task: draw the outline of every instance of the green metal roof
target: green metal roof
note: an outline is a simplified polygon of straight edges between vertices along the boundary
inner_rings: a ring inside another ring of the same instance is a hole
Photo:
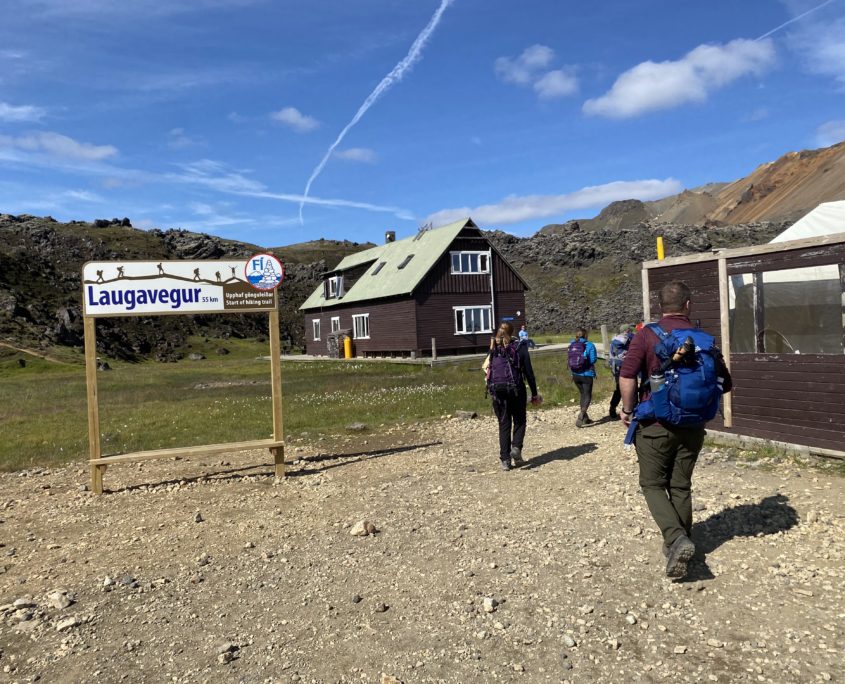
[[[333,272],[341,272],[372,261],[369,268],[340,299],[324,299],[322,282],[301,306],[300,310],[333,307],[358,302],[412,293],[417,286],[436,263],[464,227],[477,227],[469,217],[435,229],[423,231],[413,236],[378,246],[350,255],[343,259]],[[408,256],[413,256],[402,269],[398,268]],[[386,263],[377,274],[372,275],[382,261]]]

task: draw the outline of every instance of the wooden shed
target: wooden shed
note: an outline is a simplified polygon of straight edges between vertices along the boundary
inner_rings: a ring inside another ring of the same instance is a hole
[[[712,430],[786,443],[821,452],[845,453],[845,253],[845,233],[645,262],[642,271],[644,321],[659,319],[658,292],[667,281],[682,280],[692,289],[692,321],[717,338],[735,382],[734,391],[724,397],[723,414],[707,427]]]
[[[529,287],[471,219],[467,218],[438,228],[421,230],[413,236],[396,241],[393,231],[387,232],[385,244],[348,256],[333,270],[324,274],[322,282],[300,308],[305,318],[306,352],[315,355],[332,355],[337,348],[335,337],[344,331],[352,334],[355,356],[428,356],[434,351],[439,354],[482,351],[488,347],[489,338],[499,321],[508,320],[518,329],[525,321],[525,292]]]

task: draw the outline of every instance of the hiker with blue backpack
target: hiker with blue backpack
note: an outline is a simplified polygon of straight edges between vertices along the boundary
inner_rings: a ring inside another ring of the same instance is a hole
[[[609,417],[614,420],[618,419],[618,414],[617,409],[621,400],[621,393],[619,385],[620,371],[624,359],[631,341],[634,336],[634,325],[628,324],[624,324],[619,328],[619,333],[612,338],[610,342],[610,348],[607,360],[610,370],[615,382],[615,388],[610,401],[609,413]]]
[[[572,379],[579,391],[580,397],[580,407],[579,414],[576,420],[576,427],[580,428],[593,422],[589,417],[587,412],[592,399],[593,384],[596,376],[595,365],[597,358],[597,353],[595,345],[587,339],[588,334],[585,328],[580,328],[576,331],[575,338],[569,343],[567,355],[569,368],[572,375]]]
[[[663,536],[662,550],[667,562],[665,575],[675,578],[685,577],[687,565],[696,552],[691,538],[692,522],[691,484],[693,471],[705,437],[705,424],[718,413],[721,396],[732,389],[731,377],[713,337],[690,322],[691,292],[687,285],[677,280],[665,284],[658,295],[662,316],[658,323],[645,325],[632,339],[620,371],[620,388],[622,396],[621,421],[629,427],[626,443],[634,442],[639,466],[639,483],[651,514]],[[638,379],[642,373],[650,378],[643,386],[643,395],[638,397]]]
[[[487,369],[487,392],[492,398],[492,406],[499,423],[499,449],[500,466],[502,470],[509,471],[514,466],[525,465],[522,452],[527,421],[527,399],[525,380],[530,385],[532,405],[542,403],[542,397],[538,394],[536,381],[526,343],[513,336],[513,327],[509,322],[503,322],[498,329],[495,337],[491,338]]]

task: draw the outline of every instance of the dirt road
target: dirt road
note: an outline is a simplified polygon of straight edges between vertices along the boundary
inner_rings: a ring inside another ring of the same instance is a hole
[[[114,492],[98,498],[79,488],[87,479],[81,466],[0,476],[0,681],[23,682],[479,682],[794,682],[837,681],[843,673],[845,479],[788,464],[767,468],[731,460],[718,451],[703,455],[696,476],[694,537],[702,553],[686,582],[665,579],[659,539],[637,488],[634,455],[622,450],[620,426],[607,423],[576,430],[573,408],[530,413],[525,467],[505,474],[498,470],[493,419],[444,421],[308,444],[303,436],[284,482],[275,482],[260,453],[233,454],[225,459],[158,462],[110,468],[105,482]],[[369,519],[379,532],[362,538],[349,534],[354,523]]]

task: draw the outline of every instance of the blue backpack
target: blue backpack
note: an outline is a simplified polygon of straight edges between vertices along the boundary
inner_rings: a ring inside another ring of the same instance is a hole
[[[624,332],[613,337],[610,343],[610,352],[608,362],[611,372],[614,377],[618,377],[631,340],[634,336]]]
[[[723,380],[718,374],[718,363],[721,353],[715,345],[715,337],[697,328],[673,330],[667,333],[657,324],[646,325],[660,340],[654,349],[656,355],[667,367],[665,371],[665,384],[639,405],[636,412],[637,419],[656,419],[671,425],[680,426],[700,425],[714,418],[718,412]],[[683,344],[688,336],[695,342],[695,353],[688,353],[679,363],[668,363],[672,356]]]

